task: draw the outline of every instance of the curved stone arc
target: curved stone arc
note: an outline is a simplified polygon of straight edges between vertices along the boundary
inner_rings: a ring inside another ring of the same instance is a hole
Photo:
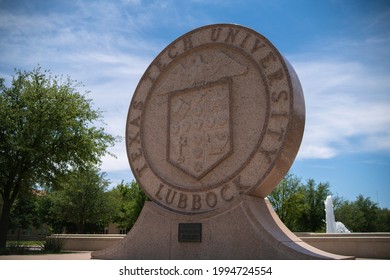
[[[275,160],[276,164],[272,168],[268,174],[259,184],[257,188],[250,192],[250,194],[261,197],[265,197],[272,192],[272,191],[283,178],[291,167],[296,157],[302,141],[305,124],[305,104],[303,90],[298,77],[294,69],[287,59],[283,57],[288,72],[290,76],[289,82],[290,81],[293,92],[293,101],[291,105],[291,110],[292,114],[289,128],[285,142],[285,147],[283,148],[278,156],[278,161]]]

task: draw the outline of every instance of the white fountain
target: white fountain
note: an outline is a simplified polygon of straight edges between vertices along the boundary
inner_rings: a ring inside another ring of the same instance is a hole
[[[324,202],[325,203],[326,219],[326,233],[350,233],[350,232],[343,223],[335,221],[333,206],[332,199],[331,195],[329,195]]]

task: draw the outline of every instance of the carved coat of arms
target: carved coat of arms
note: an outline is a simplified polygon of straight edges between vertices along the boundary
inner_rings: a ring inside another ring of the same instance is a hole
[[[199,180],[220,163],[232,153],[232,141],[230,115],[231,79],[227,78],[221,80],[169,93],[168,110],[168,131],[167,159],[170,163],[194,178]]]

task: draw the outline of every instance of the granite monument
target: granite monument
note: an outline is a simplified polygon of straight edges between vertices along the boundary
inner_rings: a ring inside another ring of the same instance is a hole
[[[316,249],[303,242],[286,228],[276,215],[266,197],[282,179],[292,165],[302,140],[305,120],[305,108],[303,92],[298,78],[292,66],[264,36],[246,27],[230,24],[217,24],[198,28],[176,39],[157,56],[144,73],[134,93],[128,113],[126,129],[126,146],[130,166],[139,185],[151,199],[145,206],[136,224],[124,239],[113,247],[92,254],[92,258],[113,259],[342,259],[347,257],[332,254]]]

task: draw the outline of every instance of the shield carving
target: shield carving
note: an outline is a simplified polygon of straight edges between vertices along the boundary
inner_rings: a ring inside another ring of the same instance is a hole
[[[231,108],[230,110],[232,81],[230,78],[224,78],[217,81],[181,90],[170,92],[168,98],[168,108],[167,161],[194,178],[199,180],[229,156],[232,152],[233,145],[232,141],[231,120]]]

